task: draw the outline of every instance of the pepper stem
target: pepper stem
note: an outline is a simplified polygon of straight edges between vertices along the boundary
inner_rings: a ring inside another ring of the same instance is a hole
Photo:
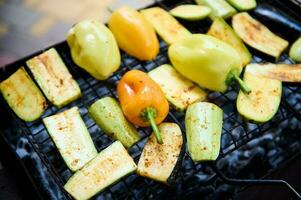
[[[240,88],[244,93],[249,94],[251,93],[251,90],[248,86],[239,76],[235,75],[233,77],[235,81],[239,84]]]
[[[251,89],[248,86],[238,75],[235,71],[230,71],[229,76],[228,74],[227,82],[228,84],[232,84],[234,81],[238,84],[240,88],[244,93],[249,94],[251,93]]]
[[[155,134],[157,141],[159,144],[163,144],[163,141],[161,137],[161,134],[155,122],[154,118],[156,113],[154,109],[150,107],[149,107],[145,109],[146,115],[146,117],[150,124]]]

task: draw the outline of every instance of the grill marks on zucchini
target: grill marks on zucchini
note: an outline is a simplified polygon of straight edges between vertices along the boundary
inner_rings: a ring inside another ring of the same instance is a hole
[[[274,79],[285,82],[301,82],[301,64],[279,64],[265,63],[263,64],[250,64],[248,69],[248,73],[250,73],[254,75],[261,76],[267,78]]]
[[[56,107],[61,107],[75,100],[81,96],[81,92],[79,87],[76,82],[73,78],[65,65],[56,50],[53,48],[27,61],[27,64],[33,75],[36,81],[50,102],[52,102]]]
[[[178,125],[174,123],[163,123],[158,126],[161,133],[162,141],[163,139],[163,144],[159,144],[156,139],[154,133],[149,137],[147,142],[140,157],[138,165],[137,174],[152,179],[168,184],[169,180],[174,170],[180,155],[183,143],[182,133]]]
[[[198,101],[202,101],[206,99],[207,93],[198,86],[191,81],[180,74],[170,65],[164,64],[154,69],[147,74],[160,86],[166,97],[171,104],[175,106],[175,108],[181,111],[186,110],[187,106],[193,103]]]
[[[135,171],[137,167],[131,156],[130,156],[126,150],[119,141],[116,141],[98,154],[98,155],[80,170],[73,175],[67,182],[64,187],[75,199],[80,200],[84,200],[90,198],[107,187],[121,179],[123,177]]]
[[[41,92],[30,77],[23,67],[19,69],[7,79],[0,83],[0,89],[3,96],[6,101],[11,108],[16,114],[17,116],[25,121],[31,122],[39,118],[44,112],[47,106],[46,100]]]
[[[85,165],[89,161],[97,155],[97,151],[92,140],[88,131],[80,115],[79,111],[77,107],[73,107],[73,108],[52,116],[42,119],[47,129],[49,134],[54,142],[59,151],[67,165],[72,171],[76,171]]]
[[[243,13],[236,14],[232,19],[232,25],[235,31],[243,41],[252,47],[262,52],[274,57],[278,58],[283,51],[287,48],[288,44],[288,42],[271,32],[268,28],[258,21],[253,18],[247,13],[245,12],[241,12]]]

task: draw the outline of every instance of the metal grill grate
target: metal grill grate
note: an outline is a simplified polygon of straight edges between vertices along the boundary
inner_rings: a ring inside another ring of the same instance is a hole
[[[55,114],[73,106],[78,106],[82,116],[89,130],[95,145],[99,152],[110,144],[112,140],[104,134],[87,114],[87,109],[94,101],[105,96],[112,96],[116,98],[116,84],[125,72],[131,69],[138,69],[146,72],[162,64],[168,63],[167,50],[167,46],[162,40],[160,43],[160,53],[156,59],[150,62],[141,62],[123,53],[122,54],[122,64],[119,71],[118,71],[106,81],[98,81],[94,79],[75,65],[71,58],[69,48],[66,42],[61,43],[54,46],[59,53],[80,86],[82,93],[82,98],[61,109],[51,106],[47,110],[40,120],[30,123],[26,123],[22,122],[15,117],[15,120],[20,122],[20,125],[27,134],[47,168],[50,170],[61,189],[63,190],[63,186],[72,174],[63,161],[42,122],[42,118]],[[224,110],[224,123],[222,137],[221,150],[219,159],[224,158],[258,136],[271,129],[278,126],[283,121],[296,117],[301,119],[301,88],[293,85],[284,85],[282,102],[278,112],[270,122],[262,124],[254,124],[246,122],[240,117],[236,110],[236,99],[238,88],[234,87],[230,87],[226,93],[211,92],[208,97],[208,101],[215,103]],[[183,156],[183,160],[176,180],[176,184],[172,187],[168,187],[156,182],[138,176],[134,174],[121,180],[98,195],[96,199],[108,198],[117,199],[155,199],[171,191],[175,194],[179,194],[185,192],[189,193],[189,187],[184,187],[181,183],[189,183],[190,179],[195,179],[195,174],[198,178],[197,183],[203,185],[216,181],[216,175],[210,165],[203,163],[193,163],[186,149]],[[128,150],[133,159],[137,162],[142,151],[144,145],[151,130],[148,128],[138,129],[143,139]],[[180,22],[193,32],[205,33],[210,23],[207,20],[199,22],[189,23],[182,21]],[[172,109],[167,117],[166,121],[174,122],[179,124],[184,134],[184,113],[178,112]],[[192,1],[177,1],[167,0],[154,4],[168,10],[179,4],[186,3],[192,3]],[[254,51],[253,62],[261,62],[266,60],[266,57]],[[283,55],[278,62],[293,62],[285,55]],[[21,64],[25,65],[26,58]]]

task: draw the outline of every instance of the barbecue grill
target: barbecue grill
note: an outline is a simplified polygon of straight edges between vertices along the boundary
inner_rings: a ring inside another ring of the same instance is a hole
[[[208,101],[212,102],[224,109],[224,121],[220,154],[217,162],[209,162],[193,163],[186,149],[183,149],[181,158],[177,164],[179,170],[173,184],[168,186],[133,174],[124,178],[97,195],[94,199],[191,199],[195,198],[214,199],[230,198],[242,189],[246,185],[281,185],[291,191],[291,197],[301,198],[297,191],[283,180],[266,180],[261,178],[298,154],[301,149],[301,122],[301,86],[296,84],[283,84],[283,94],[281,104],[277,113],[271,121],[261,124],[256,124],[244,121],[236,109],[236,98],[238,91],[238,87],[230,87],[225,93],[211,92],[208,96]],[[116,84],[125,72],[132,69],[137,69],[148,72],[159,65],[169,63],[167,53],[168,45],[160,40],[160,54],[152,62],[141,62],[122,52],[122,63],[120,69],[105,81],[98,81],[76,66],[71,57],[69,47],[65,41],[59,43],[52,46],[56,49],[78,83],[82,91],[82,97],[76,101],[61,109],[56,108],[49,103],[49,107],[42,117],[34,122],[27,123],[19,119],[11,110],[1,96],[0,100],[1,118],[5,118],[0,127],[0,136],[7,144],[18,159],[39,195],[45,199],[72,199],[70,195],[62,188],[73,173],[68,169],[55,146],[42,122],[42,118],[52,115],[77,105],[99,152],[113,142],[94,122],[87,114],[87,108],[98,99],[108,95],[116,98]],[[280,10],[301,22],[300,12],[301,8],[299,1],[286,1],[286,6],[279,0],[264,1],[261,6],[267,5]],[[148,136],[152,133],[150,128],[140,128],[139,132],[143,136],[140,142],[129,149],[129,153],[137,163]],[[44,51],[41,51],[6,66],[0,70],[0,82],[22,66],[26,66],[25,61]],[[209,19],[197,22],[179,21],[193,33],[206,33],[210,25]],[[171,109],[166,121],[178,123],[185,134],[184,119],[184,113]],[[159,6],[167,10],[184,3],[194,3],[189,0],[164,0],[155,2],[152,6]],[[268,57],[252,49],[253,62],[274,61]],[[277,29],[274,24],[265,24],[278,34],[287,36],[287,30]],[[283,54],[277,62],[282,63],[292,63],[287,54]],[[264,23],[267,19],[255,10],[250,13]],[[292,38],[285,38],[292,41],[297,33],[301,34],[301,23],[296,25]],[[230,185],[236,185],[241,187],[234,187]],[[258,165],[258,167],[249,167]]]

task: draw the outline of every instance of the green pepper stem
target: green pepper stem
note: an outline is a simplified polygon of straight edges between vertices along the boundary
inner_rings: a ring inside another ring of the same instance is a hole
[[[251,90],[248,86],[240,77],[235,74],[234,75],[233,77],[234,79],[238,84],[240,87],[240,88],[244,93],[249,94],[251,93]]]
[[[233,84],[234,80],[237,83],[242,91],[247,94],[251,93],[251,90],[245,82],[239,77],[237,72],[236,70],[232,70],[228,75],[226,82],[228,85]]]
[[[157,141],[159,144],[163,144],[163,141],[161,137],[161,134],[156,124],[154,119],[155,115],[155,110],[153,108],[149,107],[148,108],[147,107],[145,111],[146,113],[146,117],[150,124],[155,134]]]

